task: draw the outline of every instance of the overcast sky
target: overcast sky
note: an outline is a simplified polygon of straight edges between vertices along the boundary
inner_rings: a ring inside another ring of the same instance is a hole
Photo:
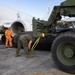
[[[12,8],[23,12],[31,15],[37,17],[41,18],[45,16],[45,13],[47,12],[47,8],[49,4],[50,6],[50,12],[51,12],[54,5],[61,5],[59,4],[65,0],[0,0],[0,4],[7,6],[10,8]]]

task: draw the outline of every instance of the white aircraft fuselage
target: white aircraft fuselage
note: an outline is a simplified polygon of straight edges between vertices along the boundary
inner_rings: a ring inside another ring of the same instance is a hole
[[[22,29],[26,31],[32,31],[32,19],[33,17],[32,16],[25,13],[21,12],[17,10],[15,10],[11,8],[7,7],[3,5],[0,5],[0,25],[3,25],[5,27],[11,27],[11,30],[15,33],[16,33],[20,30],[19,29],[21,30]]]

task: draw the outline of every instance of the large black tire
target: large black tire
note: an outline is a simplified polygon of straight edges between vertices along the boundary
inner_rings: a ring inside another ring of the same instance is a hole
[[[17,47],[18,41],[19,38],[21,34],[18,34],[14,36],[13,41],[13,47]]]
[[[5,34],[3,34],[1,38],[1,42],[4,44],[5,44],[5,40],[6,40]]]
[[[71,73],[75,73],[75,33],[69,32],[65,32],[67,33],[63,33],[56,37],[56,39],[54,40],[51,48],[52,58],[57,67],[61,70],[65,72]]]
[[[32,37],[32,33],[34,32],[30,31],[27,31],[29,32],[22,32],[15,35],[13,39],[13,46],[16,47],[17,47],[19,37],[22,35],[26,34],[30,34]]]
[[[19,37],[24,34],[26,33],[24,32],[20,33],[19,33],[14,36],[13,41],[13,47],[17,47]]]
[[[51,47],[52,43],[55,38],[54,36],[48,36],[50,37],[41,38],[38,44],[35,49],[40,50],[42,50],[51,51]]]

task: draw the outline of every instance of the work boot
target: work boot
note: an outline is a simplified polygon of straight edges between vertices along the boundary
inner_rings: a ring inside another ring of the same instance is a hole
[[[22,56],[20,54],[16,54],[16,57]]]
[[[32,58],[32,56],[30,55],[26,55],[26,58]]]

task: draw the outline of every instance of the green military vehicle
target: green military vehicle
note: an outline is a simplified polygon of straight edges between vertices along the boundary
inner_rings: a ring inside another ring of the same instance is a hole
[[[57,66],[57,67],[63,71],[71,73],[75,73],[75,22],[73,21],[61,21],[63,15],[65,18],[66,16],[71,17],[75,17],[75,0],[67,0],[63,2],[59,5],[61,6],[54,6],[54,7],[50,16],[48,20],[49,21],[40,20],[39,18],[37,19],[33,18],[32,22],[33,28],[33,34],[34,38],[38,38],[41,34],[42,33],[46,34],[45,35],[45,37],[40,40],[47,39],[47,40],[46,42],[51,43],[51,47],[49,47],[51,50],[52,58],[54,62]],[[52,39],[52,41],[49,40]],[[45,41],[43,41],[44,42],[45,44]]]
[[[66,0],[59,5],[61,6],[54,6],[54,7],[48,20],[48,21],[37,19],[36,20],[33,16],[32,24],[33,28],[33,32],[23,32],[18,34],[13,37],[13,40],[14,46],[17,46],[17,42],[20,35],[27,33],[32,35],[33,33],[33,38],[35,39],[33,43],[34,43],[37,38],[40,37],[41,33],[44,33],[45,35],[45,37],[41,38],[38,45],[38,42],[36,48],[37,49],[43,49],[41,48],[48,50],[46,49],[50,49],[51,50],[52,58],[57,67],[61,70],[67,72],[71,73],[75,73],[75,21],[60,21],[62,20],[62,16],[67,17],[67,16],[70,17],[75,17],[75,0]],[[3,35],[1,39],[2,39],[2,42],[5,42],[5,36]],[[0,34],[4,34],[4,31],[1,30],[0,32],[1,32]]]

